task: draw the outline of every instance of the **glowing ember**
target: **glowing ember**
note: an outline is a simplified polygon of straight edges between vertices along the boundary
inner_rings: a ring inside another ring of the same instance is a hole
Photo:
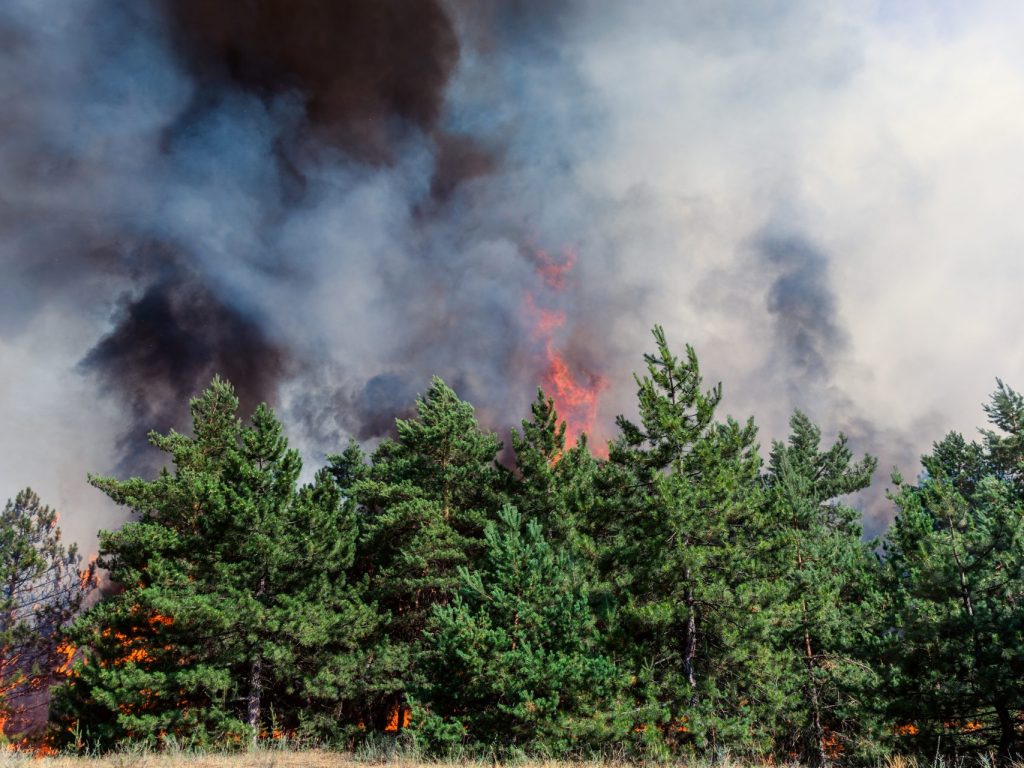
[[[121,667],[127,664],[146,665],[154,662],[155,658],[147,646],[150,642],[151,636],[158,635],[163,628],[174,625],[174,618],[155,612],[139,618],[144,618],[146,627],[138,626],[131,627],[128,632],[117,631],[108,627],[102,631],[103,637],[112,637],[121,648],[122,654],[112,660],[114,667]],[[165,645],[163,650],[171,650],[173,646]],[[106,662],[100,662],[101,666],[105,666]]]
[[[525,312],[533,328],[533,336],[544,343],[544,372],[542,385],[546,392],[554,401],[559,417],[566,422],[566,446],[573,447],[582,433],[591,433],[595,424],[600,393],[605,387],[605,378],[595,373],[579,369],[579,365],[573,365],[556,343],[556,333],[566,325],[567,317],[564,311],[541,307],[532,293],[527,293],[524,299]],[[559,260],[543,250],[533,251],[532,256],[537,274],[551,293],[560,294],[565,291],[568,276],[575,264],[577,254],[567,250]]]

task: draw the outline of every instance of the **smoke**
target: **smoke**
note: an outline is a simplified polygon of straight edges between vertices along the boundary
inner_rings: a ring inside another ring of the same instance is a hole
[[[137,474],[158,469],[162,457],[139,449],[148,429],[164,432],[188,422],[188,401],[218,373],[235,384],[242,413],[251,413],[260,402],[275,398],[275,386],[287,369],[287,351],[269,340],[257,319],[226,303],[194,275],[174,267],[171,259],[163,274],[138,297],[123,296],[114,317],[114,329],[98,341],[80,362],[83,371],[95,374],[103,387],[120,392],[132,425],[119,441],[125,453],[119,469]]]
[[[772,383],[769,391],[785,392],[791,408],[799,408],[822,425],[826,439],[834,439],[842,432],[859,451],[869,453],[879,460],[879,469],[873,486],[853,499],[862,509],[868,531],[873,534],[881,530],[892,510],[884,492],[890,469],[895,466],[912,467],[916,465],[921,446],[915,444],[911,435],[866,418],[846,377],[850,367],[850,337],[838,312],[839,301],[830,272],[831,259],[804,235],[779,229],[782,225],[772,225],[756,237],[753,244],[753,274],[769,280],[764,296],[765,306],[774,338],[772,358],[761,371],[761,376]],[[937,434],[944,427],[935,414],[924,413],[915,426],[916,434]]]
[[[182,58],[212,99],[225,79],[268,98],[294,91],[302,101],[308,125],[322,139],[348,149],[364,161],[377,163],[392,162],[402,134],[411,129],[431,131],[440,119],[445,87],[458,58],[458,44],[449,16],[437,0],[255,0],[165,0]]]
[[[1013,290],[1024,225],[997,212],[1012,209],[1024,156],[1018,149],[1024,88],[1012,8],[992,2],[970,19],[922,8],[905,11],[814,2],[770,4],[752,12],[748,3],[607,3],[433,0],[13,0],[0,7],[0,259],[0,348],[9,377],[0,384],[0,417],[10,433],[0,457],[0,484],[6,494],[30,483],[64,513],[70,536],[89,542],[98,523],[117,520],[83,484],[85,471],[149,472],[153,463],[142,438],[149,429],[187,428],[186,400],[218,372],[236,383],[246,410],[262,399],[277,406],[311,465],[352,437],[369,442],[386,433],[437,373],[477,406],[481,421],[501,431],[525,415],[553,350],[580,382],[596,374],[604,383],[593,429],[609,438],[615,414],[634,411],[632,379],[654,323],[666,325],[672,344],[695,343],[708,378],[724,380],[729,411],[756,415],[767,439],[784,437],[788,416],[797,405],[865,450],[906,467],[947,427],[970,430],[994,375],[1024,379],[1024,349],[1011,331],[1022,318]],[[546,278],[540,252],[578,254],[555,288]],[[528,298],[564,319],[546,340],[538,336]]]
[[[766,308],[773,321],[780,348],[784,351],[783,366],[786,371],[794,394],[804,395],[807,387],[819,386],[830,377],[832,360],[846,350],[846,338],[836,316],[836,302],[829,280],[827,258],[818,250],[799,235],[766,235],[759,239],[756,249],[761,262],[761,271],[772,278],[766,297]]]

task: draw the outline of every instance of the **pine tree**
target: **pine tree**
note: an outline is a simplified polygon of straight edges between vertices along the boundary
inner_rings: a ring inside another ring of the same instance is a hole
[[[514,507],[504,507],[496,522],[486,524],[486,554],[478,570],[459,568],[460,592],[449,605],[436,605],[426,636],[425,674],[415,693],[423,710],[416,728],[438,752],[458,744],[486,747],[503,754],[518,751],[562,756],[597,749],[625,738],[633,721],[621,698],[623,675],[604,654],[584,582],[568,557],[545,540],[538,520],[526,522]]]
[[[362,682],[364,694],[362,720],[368,729],[378,731],[400,729],[409,719],[406,691],[420,680],[417,661],[423,645],[423,633],[434,605],[449,603],[458,588],[458,567],[473,564],[482,554],[484,526],[502,506],[509,473],[497,465],[496,458],[501,445],[496,436],[479,429],[472,406],[461,400],[444,382],[435,378],[426,394],[417,401],[417,418],[396,421],[397,438],[381,442],[368,465],[355,445],[331,459],[334,475],[344,494],[356,505],[360,534],[356,568],[368,584],[368,596],[389,618],[377,635],[370,653],[372,659]]]
[[[915,485],[896,477],[898,514],[884,542],[893,629],[886,637],[894,701],[891,710],[920,749],[956,751],[996,751],[1004,763],[1019,758],[1024,689],[1019,682],[1024,674],[1024,499],[1020,482],[1024,440],[1024,410],[1020,396],[1001,383],[987,409],[991,420],[1002,432],[987,431],[984,444],[970,443],[952,432],[923,459],[925,472]]]
[[[779,716],[783,752],[795,752],[811,765],[821,765],[841,755],[849,756],[870,750],[872,733],[867,729],[870,713],[861,706],[875,679],[864,659],[872,611],[877,608],[876,573],[873,542],[863,542],[857,511],[839,500],[868,486],[877,462],[867,455],[857,464],[843,434],[828,450],[820,450],[821,430],[801,411],[791,417],[789,442],[773,444],[767,478],[770,524],[774,530],[774,550],[766,560],[779,594],[772,604],[775,628],[771,636],[789,698]]]
[[[761,673],[771,667],[761,658],[768,650],[759,613],[765,598],[756,564],[757,550],[762,544],[760,461],[753,422],[715,421],[715,411],[721,399],[720,385],[704,392],[696,353],[687,346],[685,360],[672,355],[661,328],[654,328],[657,354],[645,356],[647,374],[637,378],[640,424],[619,417],[620,436],[613,444],[601,477],[605,573],[619,596],[617,648],[633,655],[637,681],[634,693],[649,726],[643,733],[650,739],[656,725],[667,735],[700,751],[726,748],[754,753],[766,750],[770,738],[760,713],[774,707],[775,688]]]
[[[553,400],[538,389],[538,395],[531,407],[531,419],[521,421],[521,430],[512,430],[512,442],[518,476],[513,488],[517,509],[529,520],[537,520],[549,538],[559,546],[567,548],[579,565],[596,563],[596,548],[593,540],[595,511],[598,502],[596,487],[598,463],[589,451],[586,433],[568,450],[565,445],[566,423],[559,419]]]
[[[63,636],[63,631],[77,613],[95,585],[95,565],[84,567],[76,546],[62,544],[57,512],[43,504],[31,489],[25,489],[7,503],[0,514],[0,743],[6,737],[23,731],[40,721],[38,708],[45,712],[47,690],[69,666],[74,649]]]
[[[111,746],[123,738],[156,741],[172,736],[201,743],[257,738],[276,722],[286,729],[322,721],[323,711],[334,713],[351,691],[344,682],[362,636],[372,630],[375,618],[345,579],[353,554],[355,522],[328,472],[321,472],[311,487],[295,488],[301,465],[269,407],[259,406],[247,427],[237,417],[238,400],[229,384],[218,379],[192,405],[194,438],[177,433],[151,435],[151,442],[173,456],[174,472],[164,470],[156,480],[92,478],[94,484],[138,516],[116,532],[101,533],[101,563],[123,590],[85,615],[75,628],[76,640],[87,649],[86,661],[62,696],[58,722],[84,736],[89,745]]]

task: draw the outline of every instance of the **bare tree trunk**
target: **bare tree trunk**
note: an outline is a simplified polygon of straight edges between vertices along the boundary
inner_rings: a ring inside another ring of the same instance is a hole
[[[811,765],[815,768],[826,765],[828,760],[824,743],[824,732],[821,715],[821,708],[817,683],[815,676],[815,658],[810,633],[810,621],[807,601],[805,597],[801,599],[801,619],[803,627],[803,635],[804,651],[807,674],[807,691],[811,706],[811,726],[813,741],[813,746],[808,755]],[[798,543],[796,559],[797,570],[802,570],[805,563],[800,547]]]
[[[261,718],[262,676],[262,657],[258,655],[251,661],[249,679],[249,690],[247,700],[247,723],[253,730],[253,742],[258,741]]]
[[[691,697],[696,700],[696,683],[695,664],[697,641],[697,630],[695,614],[695,602],[692,590],[688,585],[685,598],[688,611],[684,652],[684,668],[688,682],[691,688]],[[689,568],[683,576],[689,583],[690,575]]]
[[[808,692],[811,705],[811,725],[814,742],[813,749],[809,755],[812,767],[819,768],[827,763],[827,757],[824,745],[824,732],[822,724],[817,684],[815,678],[815,665],[812,645],[809,632],[805,624],[804,635],[804,647],[808,679]],[[806,614],[806,602],[803,606]]]
[[[1008,766],[1013,764],[1021,757],[1016,731],[1016,724],[1011,713],[1005,704],[999,703],[995,707],[1000,727],[999,761],[1001,765]]]
[[[263,662],[260,649],[256,649],[255,654],[250,664],[249,683],[249,689],[247,699],[247,723],[252,729],[252,739],[254,745],[259,737],[261,721],[261,710],[263,683]],[[257,600],[266,593],[266,576],[261,576],[256,593]]]

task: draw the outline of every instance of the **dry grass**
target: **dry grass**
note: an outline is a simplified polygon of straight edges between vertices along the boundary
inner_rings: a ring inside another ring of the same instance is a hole
[[[0,768],[492,768],[492,763],[475,761],[431,762],[401,757],[368,760],[346,753],[317,750],[294,751],[272,749],[238,753],[196,753],[122,752],[96,757],[64,756],[37,758],[27,755],[0,753]],[[607,762],[568,762],[528,760],[506,768],[607,768],[614,764]],[[730,761],[723,761],[718,768],[746,768]]]
[[[17,753],[0,753],[0,768],[383,768],[493,768],[490,762],[430,762],[402,757],[369,760],[346,753],[317,750],[294,751],[278,749],[259,749],[243,753],[198,753],[186,752],[170,753],[125,751],[98,757],[63,756],[39,758]],[[539,761],[517,762],[513,768],[609,768],[610,763]],[[725,760],[721,768],[742,768]]]
[[[24,754],[0,752],[0,768],[492,768],[491,762],[471,761],[430,762],[397,755],[383,756],[368,759],[364,756],[315,749],[295,750],[270,748],[240,753],[219,753],[124,751],[100,757],[77,757],[67,756],[36,758]],[[515,763],[511,768],[623,768],[628,764],[616,761],[604,762],[568,762],[528,760]],[[980,759],[970,761],[925,763],[923,768],[992,768],[992,760]],[[921,768],[921,764],[913,757],[894,756],[882,760],[876,768]],[[726,758],[714,764],[716,768],[752,768],[740,762]],[[710,763],[696,762],[689,768],[710,768]],[[797,764],[777,765],[773,768],[803,768]],[[1023,762],[1013,768],[1024,768]]]
[[[321,750],[292,750],[270,748],[238,753],[224,753],[124,751],[96,757],[61,756],[38,758],[25,754],[0,752],[0,768],[630,768],[639,768],[639,764],[617,760],[585,761],[528,760],[502,765],[482,760],[428,761],[400,755],[385,755],[365,756]],[[737,761],[726,758],[715,763],[714,768],[752,768]],[[711,768],[710,763],[693,763],[689,768]],[[805,768],[796,764],[776,765],[772,768]],[[878,768],[917,768],[909,765],[886,765]]]
[[[489,761],[449,761],[433,762],[397,755],[369,757],[315,749],[301,750],[275,749],[271,748],[238,753],[222,753],[125,751],[94,757],[59,756],[38,758],[25,754],[0,752],[0,768],[498,768]],[[614,765],[626,766],[619,762],[562,762],[551,760],[527,760],[506,768],[609,768]],[[720,762],[717,768],[747,768],[728,760]],[[776,768],[796,768],[787,766],[776,766]]]
[[[303,751],[269,750],[258,750],[247,753],[199,754],[191,753],[120,752],[96,758],[63,756],[36,759],[28,756],[10,755],[0,757],[0,767],[5,768],[222,768],[368,768],[365,762],[355,760],[352,755],[317,750]]]

